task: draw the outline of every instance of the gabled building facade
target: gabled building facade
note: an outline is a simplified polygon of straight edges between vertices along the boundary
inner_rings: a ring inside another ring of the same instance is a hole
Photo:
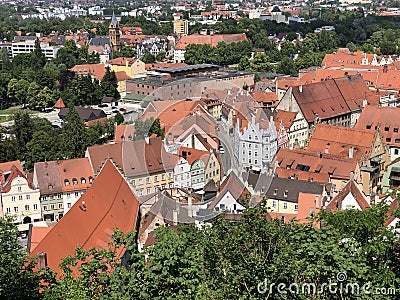
[[[272,116],[268,119],[266,115],[262,109],[258,109],[256,115],[252,115],[246,127],[241,130],[239,122],[236,125],[234,139],[234,150],[235,158],[240,166],[247,171],[251,169],[258,171],[266,172],[278,149],[277,140],[277,133]]]

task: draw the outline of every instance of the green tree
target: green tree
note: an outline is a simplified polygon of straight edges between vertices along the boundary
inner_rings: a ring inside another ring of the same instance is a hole
[[[156,57],[152,54],[150,52],[146,51],[146,52],[142,58],[141,59],[144,63],[149,64],[155,63],[156,61]]]
[[[143,121],[141,120],[136,120],[134,124],[135,128],[135,139],[138,140],[144,139],[144,138],[153,135],[151,134],[155,134],[164,138],[164,128],[161,127],[160,120],[158,119],[150,118]]]
[[[53,129],[50,131],[46,131],[42,130],[35,132],[30,142],[27,143],[27,148],[26,161],[23,167],[28,171],[32,172],[35,162],[51,161],[60,158],[59,154],[59,143],[58,136]]]
[[[112,97],[115,99],[120,99],[120,94],[118,91],[118,85],[116,76],[114,71],[111,71],[109,67],[106,67],[106,72],[102,79],[100,83],[101,90],[105,97],[106,96]]]
[[[35,46],[34,50],[31,54],[31,65],[33,68],[37,68],[39,67],[40,69],[44,67],[46,63],[46,59],[45,55],[41,49],[40,42],[38,38],[35,41]]]
[[[0,231],[1,235],[0,258],[0,297],[3,299],[41,299],[39,291],[39,281],[41,278],[39,273],[33,271],[34,261],[27,258],[27,253],[18,242],[19,233],[17,228],[11,223],[12,219],[8,217],[4,218],[0,218]]]
[[[119,112],[118,111],[114,117],[115,122],[119,125],[123,123],[124,122],[124,118],[122,114]]]
[[[22,160],[23,160],[26,153],[26,147],[27,143],[31,140],[34,132],[33,123],[31,118],[28,112],[24,110],[15,110],[13,117],[14,121],[14,125],[12,127],[12,132],[16,139],[17,157]]]
[[[66,117],[64,121],[66,123],[62,129],[62,133],[61,150],[64,158],[76,158],[83,157],[85,151],[87,146],[87,134],[84,122],[79,116],[79,115],[75,108],[71,106]]]

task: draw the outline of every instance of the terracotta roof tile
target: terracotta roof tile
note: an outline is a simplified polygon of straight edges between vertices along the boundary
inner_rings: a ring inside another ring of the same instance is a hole
[[[352,159],[335,156],[331,154],[319,153],[301,149],[292,150],[280,148],[274,160],[278,163],[280,167],[290,169],[297,169],[317,173],[330,175],[334,179],[350,179],[350,172],[355,172],[358,166],[358,160],[355,158]]]
[[[362,156],[368,154],[371,146],[372,147],[376,132],[363,129],[359,129],[323,124],[318,124],[315,129],[307,147],[307,150],[315,152],[322,152],[331,154],[345,158],[349,158],[349,154],[350,148],[353,148],[353,157],[360,160]]]
[[[354,128],[360,130],[368,130],[371,132],[375,132],[376,128],[379,126],[380,131],[384,139],[384,141],[387,145],[399,147],[400,145],[400,121],[399,117],[400,113],[400,108],[394,107],[386,107],[366,106],[360,116]]]
[[[225,34],[207,35],[195,34],[184,36],[183,35],[174,48],[183,50],[190,44],[208,44],[213,47],[217,46],[219,42],[224,42],[227,44],[238,42],[246,41],[247,39],[246,35],[243,33],[239,34]]]
[[[118,171],[110,160],[107,160],[98,176],[90,188],[72,207],[69,211],[50,231],[33,250],[30,255],[34,256],[41,252],[46,252],[48,266],[59,274],[61,271],[58,265],[65,256],[74,254],[76,246],[79,245],[85,249],[106,247],[111,240],[111,235],[114,229],[118,229],[125,233],[129,232],[135,229],[139,206],[138,200],[124,178]],[[125,247],[120,247],[117,251],[118,256],[122,256]],[[78,275],[76,268],[73,275]]]
[[[352,194],[357,203],[361,209],[362,210],[364,210],[370,207],[366,198],[362,193],[353,180],[350,180],[338,195],[336,195],[328,205],[326,209],[329,211],[335,211],[345,209],[347,209],[342,207],[342,202],[346,197],[347,195]]]

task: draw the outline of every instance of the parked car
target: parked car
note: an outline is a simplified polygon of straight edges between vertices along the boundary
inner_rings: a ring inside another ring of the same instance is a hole
[[[100,104],[97,106],[101,108],[108,107],[108,105],[104,103],[105,104]]]
[[[124,108],[120,108],[119,111],[124,112],[128,111]]]

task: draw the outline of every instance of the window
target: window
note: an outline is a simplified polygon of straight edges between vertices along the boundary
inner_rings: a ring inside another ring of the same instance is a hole
[[[143,189],[140,189],[139,192],[139,196],[143,196]]]
[[[18,207],[14,207],[14,212],[17,213],[18,213],[19,210]]]
[[[58,208],[61,209],[63,208],[63,203],[58,203]]]
[[[150,177],[146,177],[146,183],[149,184],[150,182]]]
[[[394,128],[393,131],[396,133],[398,133],[398,128]]]
[[[147,187],[146,192],[148,196],[151,192],[151,189],[149,188],[148,189]]]
[[[65,179],[64,182],[65,186],[69,186],[70,184],[68,179]]]
[[[287,197],[288,195],[288,191],[286,189],[284,192],[284,197]]]
[[[25,205],[25,211],[29,211],[29,205]]]
[[[73,185],[77,185],[78,184],[78,180],[75,178],[73,178],[72,181]]]
[[[38,205],[37,204],[33,204],[33,208],[34,210],[38,210]]]
[[[12,196],[11,199],[14,203],[15,201],[15,196]]]
[[[391,142],[391,138],[386,138],[386,142]]]
[[[54,210],[55,209],[55,205],[53,204],[50,205],[51,210]]]
[[[158,175],[155,175],[154,177],[154,181],[157,182],[158,182]]]
[[[256,158],[258,156],[258,152],[255,152],[254,156],[255,155]]]
[[[276,200],[273,200],[272,207],[276,207],[277,203],[276,204]]]
[[[389,131],[389,127],[384,127],[384,131]]]
[[[283,208],[286,209],[288,208],[288,203],[286,202],[284,202],[284,204]]]
[[[71,203],[67,203],[67,208],[71,208],[72,204]]]
[[[278,189],[276,189],[275,188],[274,193],[273,195],[277,195]]]
[[[19,197],[20,202],[22,199],[23,201],[23,196],[21,194]]]
[[[138,181],[139,185],[142,185],[143,183],[143,179],[141,177]]]
[[[67,193],[67,198],[70,198],[71,194],[69,193]]]
[[[11,213],[11,208],[9,207],[7,207],[6,210],[7,213]]]
[[[18,187],[18,192],[21,192],[22,191],[22,187]]]
[[[296,210],[297,212],[298,208],[298,204],[295,204],[294,210]]]
[[[93,177],[91,175],[89,178],[89,182],[92,183],[93,181]]]
[[[26,200],[30,200],[30,195],[28,195],[30,194],[26,195]]]
[[[133,186],[136,186],[136,180],[134,178],[131,182]]]
[[[82,184],[86,184],[86,179],[82,177],[81,178],[81,182]]]
[[[395,149],[394,152],[395,155],[398,155],[399,154],[399,150],[397,149]]]
[[[59,199],[63,198],[62,197],[62,194],[58,194],[57,197]]]
[[[43,195],[42,200],[46,200],[47,198],[48,197],[44,196]]]
[[[76,191],[74,195],[76,196],[74,197],[79,197],[79,193],[77,192]]]

